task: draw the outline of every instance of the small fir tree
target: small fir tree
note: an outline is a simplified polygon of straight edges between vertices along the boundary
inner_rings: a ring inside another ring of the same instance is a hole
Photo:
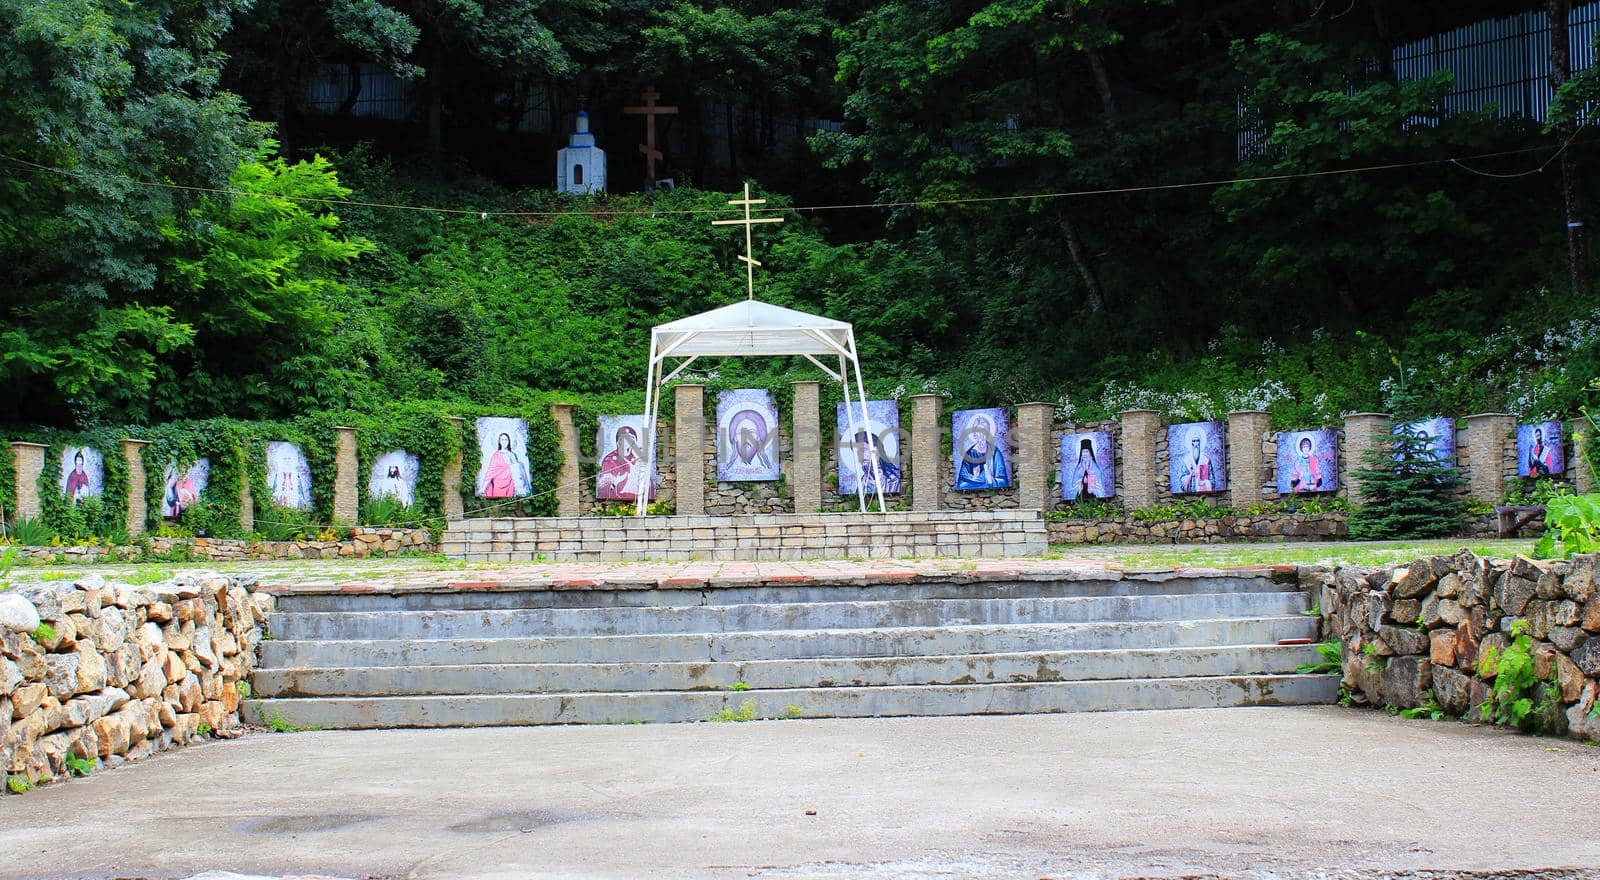
[[[1413,425],[1420,411],[1402,383],[1391,402],[1398,422],[1389,445],[1379,444],[1367,451],[1353,474],[1360,482],[1364,502],[1354,511],[1349,520],[1350,536],[1359,540],[1400,539],[1446,537],[1458,532],[1467,511],[1459,492],[1462,481],[1459,469],[1435,453],[1431,437]]]

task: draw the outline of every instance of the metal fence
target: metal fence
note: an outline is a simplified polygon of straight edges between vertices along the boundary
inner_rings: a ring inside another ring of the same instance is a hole
[[[1550,84],[1550,28],[1546,13],[1530,11],[1511,17],[1482,21],[1397,47],[1391,55],[1396,76],[1402,79],[1423,78],[1441,70],[1451,72],[1455,82],[1443,101],[1443,113],[1492,111],[1502,118],[1524,117],[1543,122],[1553,96]],[[1568,20],[1571,69],[1577,71],[1593,66],[1595,57],[1594,39],[1600,28],[1600,2],[1573,7]]]
[[[1468,112],[1492,112],[1500,118],[1526,118],[1543,123],[1554,93],[1550,85],[1550,31],[1547,13],[1532,10],[1511,17],[1485,20],[1399,46],[1391,53],[1392,66],[1397,79],[1420,79],[1444,70],[1452,75],[1452,86],[1441,102],[1440,115]],[[1569,17],[1570,68],[1574,72],[1594,66],[1596,58],[1595,39],[1600,30],[1600,2],[1590,2],[1571,9]],[[1272,152],[1267,130],[1249,121],[1245,99],[1239,105],[1240,128],[1236,144],[1240,159],[1260,158]],[[1431,119],[1414,119],[1413,124],[1429,124]]]

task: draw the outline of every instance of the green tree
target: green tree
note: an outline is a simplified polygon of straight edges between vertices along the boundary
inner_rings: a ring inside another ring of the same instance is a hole
[[[0,160],[5,173],[0,179],[0,286],[0,378],[11,390],[0,404],[0,420],[36,419],[64,423],[97,417],[106,399],[132,399],[152,392],[158,360],[189,343],[194,332],[151,295],[157,284],[163,228],[196,200],[192,194],[151,184],[218,187],[260,138],[238,98],[216,88],[222,61],[216,44],[245,0],[220,0],[206,4],[107,0],[0,0],[0,28],[7,45],[0,57]]]
[[[201,412],[223,400],[222,411],[259,417],[346,405],[356,399],[378,399],[369,364],[349,343],[362,334],[361,315],[347,313],[368,304],[350,299],[352,291],[338,276],[341,267],[374,248],[370,240],[342,235],[339,217],[317,203],[349,196],[328,160],[320,156],[293,164],[274,156],[276,145],[267,140],[250,160],[240,163],[228,180],[232,195],[212,197],[163,227],[171,247],[165,288],[172,311],[196,331],[193,346],[160,367],[167,380],[154,400],[159,412],[168,416]]]

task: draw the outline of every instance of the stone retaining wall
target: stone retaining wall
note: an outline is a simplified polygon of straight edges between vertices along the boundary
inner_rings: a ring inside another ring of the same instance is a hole
[[[147,555],[164,557],[187,556],[209,561],[239,560],[362,557],[406,551],[425,553],[437,552],[438,546],[429,530],[363,527],[352,530],[351,537],[343,540],[259,541],[189,537],[155,537],[140,545],[102,546],[26,546],[17,548],[24,557],[51,562],[59,557],[69,563],[80,563],[104,560],[136,560]]]
[[[231,737],[239,732],[239,682],[249,677],[272,596],[251,592],[252,579],[196,573],[149,586],[122,586],[92,574],[74,584],[58,582],[0,592],[0,769],[30,785],[66,775],[68,755],[113,764],[212,736]]]
[[[1154,522],[1142,521],[1130,515],[1095,519],[1069,519],[1048,521],[1047,526],[1050,544],[1130,543],[1134,544],[1316,541],[1348,538],[1347,513],[1336,511],[1316,514],[1292,513],[1226,516],[1210,519],[1188,519]],[[1465,518],[1456,537],[1469,538],[1490,538],[1498,535],[1497,520],[1492,514]],[[1542,519],[1522,529],[1524,534],[1536,534],[1542,531]]]
[[[1524,627],[1531,638],[1534,675],[1540,680],[1529,695],[1535,708],[1527,726],[1546,732],[1600,740],[1600,713],[1596,709],[1600,670],[1600,556],[1582,556],[1570,561],[1488,560],[1464,551],[1456,555],[1421,559],[1406,566],[1379,568],[1301,569],[1302,582],[1319,594],[1327,634],[1343,643],[1343,686],[1356,702],[1377,706],[1416,707],[1432,698],[1445,712],[1477,722],[1498,672],[1496,664],[1513,642],[1513,631]]]
[[[1142,521],[1130,516],[1087,520],[1083,519],[1051,521],[1047,524],[1051,544],[1124,543],[1214,543],[1228,541],[1307,541],[1340,539],[1348,535],[1345,512],[1316,514],[1239,515],[1208,519],[1190,519],[1155,522]]]
[[[1041,554],[1047,547],[1047,533],[1040,511],[1009,510],[1005,511],[954,511],[696,516],[471,519],[452,523],[441,540],[445,554],[475,562],[551,560],[555,561],[610,561],[652,559],[775,560],[865,557],[928,557],[948,555],[1004,557]]]

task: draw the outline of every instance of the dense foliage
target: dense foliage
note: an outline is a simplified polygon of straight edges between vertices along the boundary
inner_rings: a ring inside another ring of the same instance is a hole
[[[1328,424],[1349,410],[1391,410],[1395,388],[1407,384],[1431,413],[1509,410],[1526,417],[1574,414],[1600,364],[1600,302],[1569,287],[1562,188],[1549,174],[1520,175],[1554,156],[1558,134],[1524,118],[1442,110],[1449,75],[1397,80],[1385,61],[1394,45],[1491,16],[1541,7],[1524,3],[1399,4],[1366,0],[1343,10],[1307,0],[1213,4],[1151,0],[883,0],[599,3],[594,0],[227,0],[202,4],[100,0],[0,0],[0,191],[0,383],[0,425],[84,428],[175,420],[343,418],[429,400],[373,437],[378,446],[435,436],[444,415],[527,414],[537,430],[552,398],[637,410],[647,326],[740,297],[737,236],[707,223],[740,180],[753,177],[773,208],[844,202],[893,206],[796,213],[759,233],[761,297],[855,322],[873,393],[944,391],[956,405],[1055,400],[1061,418],[1083,422],[1139,405],[1194,419],[1236,408],[1268,408],[1282,428]],[[638,118],[619,113],[650,82],[681,109],[662,130],[677,190],[574,199],[549,193],[553,150],[573,109],[588,105],[611,157],[614,191],[642,178]],[[394,72],[412,91],[412,117],[387,122],[356,116],[363,63]],[[693,378],[719,388],[817,377],[808,363],[707,363]],[[348,65],[352,90],[339,109],[318,115],[300,97],[328,65]],[[188,426],[156,439],[161,461],[233,442]],[[1583,72],[1558,94],[1557,117],[1568,120],[1599,86]],[[536,92],[553,121],[546,132],[517,128]],[[250,485],[246,454],[219,474],[235,489]],[[1290,179],[1238,180],[1393,165],[1406,167]],[[1007,195],[1091,191],[1101,194],[1029,201]],[[1529,152],[1454,164],[1442,159],[1508,150]],[[225,521],[240,504],[219,496],[211,511]],[[1563,156],[1590,157],[1582,129]],[[805,138],[813,118],[843,121]]]

